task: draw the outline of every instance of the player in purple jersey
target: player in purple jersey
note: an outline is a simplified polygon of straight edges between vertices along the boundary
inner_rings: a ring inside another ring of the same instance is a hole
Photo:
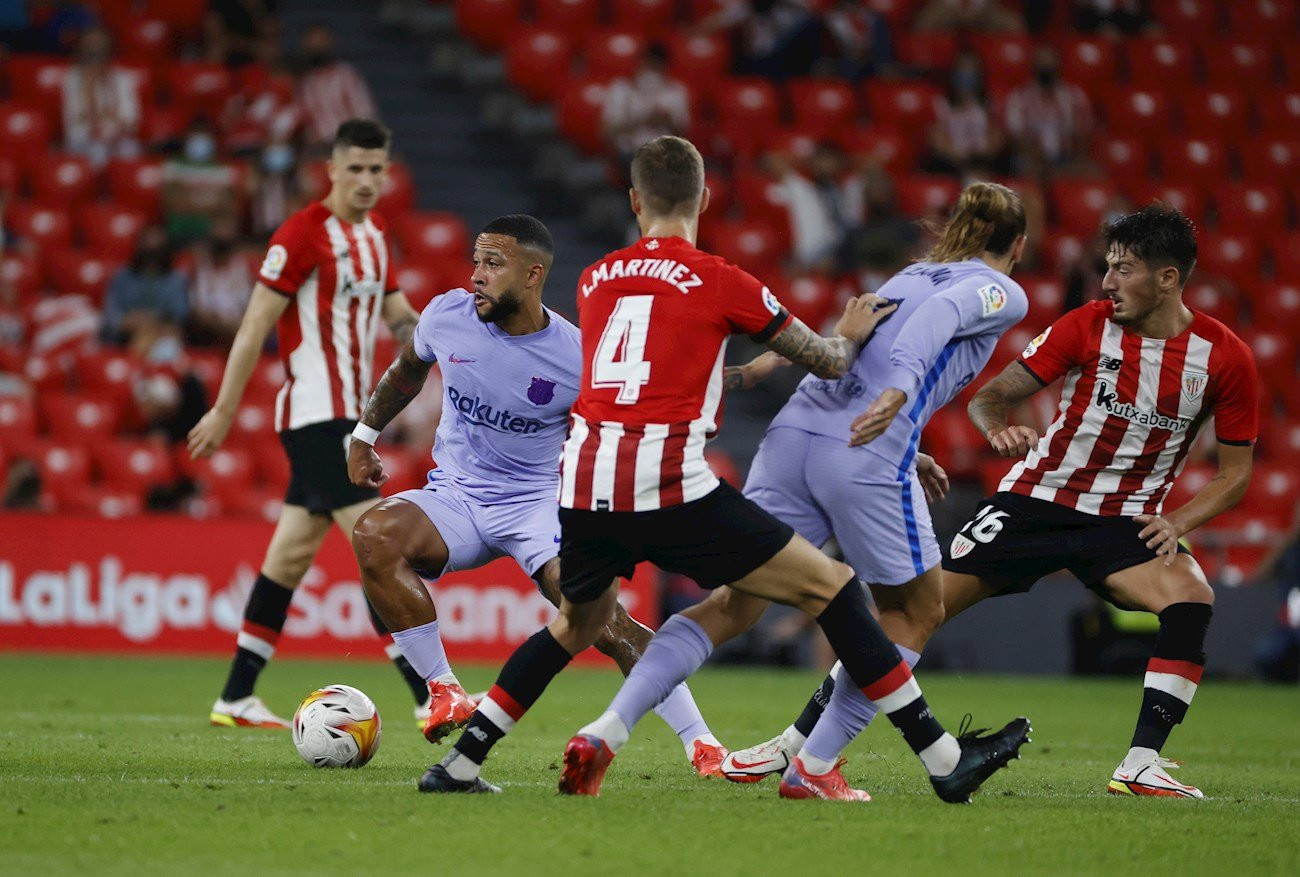
[[[941,556],[925,501],[946,491],[946,474],[917,448],[926,421],[984,368],[1000,336],[1024,317],[1028,302],[1022,289],[1008,275],[1024,250],[1026,222],[1021,200],[1012,190],[997,184],[975,183],[965,189],[941,238],[924,260],[897,273],[877,294],[899,306],[879,327],[846,376],[832,382],[808,375],[769,427],[752,467],[743,493],[818,546],[835,537],[848,564],[870,588],[880,612],[880,624],[910,666],[917,662],[922,646],[943,620]],[[784,773],[781,796],[866,800],[865,794],[849,788],[838,768],[839,755],[877,710],[856,685],[835,683],[844,671],[837,663],[796,723],[772,741],[728,755],[722,772],[736,782],[753,782],[773,773]],[[756,620],[767,604],[752,597],[720,592],[711,597]]]
[[[413,336],[379,382],[363,412],[349,448],[349,475],[357,485],[377,487],[387,480],[373,446],[380,430],[419,393],[434,362],[440,363],[444,385],[443,413],[432,454],[437,463],[424,488],[400,492],[378,503],[359,519],[352,535],[366,593],[409,662],[427,682],[432,705],[423,732],[435,744],[468,720],[476,707],[451,670],[440,638],[435,605],[423,581],[447,572],[475,568],[503,555],[514,558],[553,604],[559,601],[558,463],[582,369],[578,328],[541,304],[542,289],[553,258],[553,244],[547,228],[532,216],[510,215],[490,222],[475,241],[472,292],[453,289],[425,307]],[[725,752],[710,732],[684,683],[655,710],[680,737],[697,772],[716,775]],[[653,635],[620,607],[596,647],[628,673]]]

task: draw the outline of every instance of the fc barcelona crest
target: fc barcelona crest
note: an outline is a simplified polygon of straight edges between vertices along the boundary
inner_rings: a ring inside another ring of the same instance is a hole
[[[535,405],[546,405],[554,399],[555,382],[537,377],[533,377],[527,392],[527,398]]]
[[[1196,402],[1201,398],[1208,382],[1208,374],[1195,372],[1184,372],[1182,379],[1182,396],[1190,402]]]

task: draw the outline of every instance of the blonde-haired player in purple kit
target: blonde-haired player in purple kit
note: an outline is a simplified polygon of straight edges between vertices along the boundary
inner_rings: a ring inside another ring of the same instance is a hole
[[[511,215],[492,220],[475,240],[472,291],[454,290],[435,298],[422,312],[415,333],[379,382],[361,414],[349,451],[349,475],[357,486],[376,488],[387,479],[372,446],[382,428],[418,395],[433,364],[439,362],[444,385],[443,412],[432,454],[437,463],[424,488],[400,492],[375,505],[358,520],[352,535],[367,595],[409,662],[427,682],[432,706],[423,733],[435,744],[466,723],[476,708],[451,669],[441,641],[435,604],[424,582],[448,572],[478,567],[498,557],[513,557],[551,602],[559,604],[559,459],[581,374],[581,343],[577,327],[542,305],[542,290],[553,259],[553,242],[544,224],[529,215]],[[709,731],[684,683],[676,687],[656,710],[678,735],[695,770],[703,775],[715,775],[726,752]],[[620,607],[595,646],[628,673],[653,635]]]
[[[918,662],[920,649],[944,618],[941,557],[926,504],[927,496],[941,496],[948,486],[944,471],[918,449],[920,434],[930,417],[983,369],[1001,335],[1024,317],[1028,302],[1022,289],[1008,276],[1024,250],[1026,221],[1020,198],[1008,187],[976,182],[964,190],[940,238],[926,258],[898,273],[877,292],[899,308],[881,324],[846,376],[832,382],[808,375],[769,427],[752,467],[743,493],[818,546],[835,536],[848,564],[870,588],[880,612],[879,622],[909,666]],[[724,775],[736,782],[752,782],[782,772],[782,797],[869,800],[867,793],[850,788],[839,771],[839,754],[875,714],[876,708],[855,684],[835,684],[845,673],[838,663],[799,720],[774,740],[730,754],[723,762]],[[723,589],[709,598],[756,621],[767,603]]]

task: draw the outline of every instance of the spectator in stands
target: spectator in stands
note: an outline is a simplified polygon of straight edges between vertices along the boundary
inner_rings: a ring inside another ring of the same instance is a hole
[[[843,153],[828,145],[818,146],[808,162],[806,174],[800,167],[794,155],[776,151],[764,155],[763,162],[765,171],[778,182],[788,214],[792,267],[797,271],[833,272],[839,265],[849,228],[842,177],[845,169]]]
[[[1005,135],[991,111],[985,87],[984,69],[979,55],[971,49],[964,49],[957,56],[950,74],[946,93],[935,100],[935,120],[930,129],[928,137],[930,151],[929,162],[933,170],[965,176],[973,172],[989,172],[997,167],[1006,144]]]
[[[339,125],[350,118],[379,119],[378,112],[364,79],[350,63],[337,59],[333,34],[326,26],[316,25],[306,30],[300,42],[300,52],[303,71],[299,86],[299,100],[305,116],[305,133],[308,144],[314,147],[326,147],[331,143]]]
[[[1092,110],[1087,96],[1080,88],[1061,79],[1059,58],[1055,50],[1047,46],[1035,48],[1033,59],[1033,79],[1014,90],[1008,97],[1006,104],[1006,126],[1014,141],[1019,172],[1029,175],[1046,176],[1061,172],[1077,172],[1087,165],[1087,148],[1092,126]]]
[[[1150,27],[1151,20],[1147,13],[1143,0],[1074,0],[1074,22],[1077,29],[1086,32],[1098,32],[1114,37],[1134,35]]]
[[[109,284],[104,306],[102,337],[106,342],[125,346],[144,357],[157,356],[178,344],[179,330],[187,314],[186,276],[174,268],[166,230],[157,224],[141,230],[134,259],[115,273]]]
[[[916,14],[913,20],[913,28],[918,31],[949,32],[1015,33],[1025,32],[1026,26],[1023,17],[997,0],[932,0]]]
[[[667,75],[667,53],[657,42],[648,47],[641,68],[632,76],[614,80],[608,87],[602,114],[602,125],[606,141],[622,166],[628,166],[632,155],[642,144],[662,135],[686,135],[691,122],[689,92],[683,84]]]
[[[737,73],[780,80],[788,77],[809,75],[820,54],[822,29],[817,17],[809,10],[807,0],[727,0],[722,8],[696,25],[695,33],[710,34],[721,30],[738,31],[740,48]]]
[[[254,62],[258,57],[261,45],[268,38],[275,38],[275,0],[209,0],[207,13],[204,22],[204,34],[209,60],[229,66],[240,67]]]
[[[162,195],[168,233],[173,244],[182,245],[208,236],[213,219],[232,214],[238,209],[238,199],[234,187],[236,180],[235,168],[219,161],[216,133],[207,119],[200,118],[193,121],[186,130],[179,153],[173,155],[164,163]]]
[[[269,141],[291,141],[297,136],[302,124],[302,110],[297,101],[295,80],[285,68],[277,40],[269,38],[259,44],[255,75],[245,75],[242,87],[228,99],[222,109],[220,123],[225,147],[236,154],[246,154],[259,150]]]
[[[892,39],[888,23],[882,14],[857,0],[838,0],[824,15],[824,25],[835,52],[835,62],[831,73],[855,81],[871,76],[887,75],[893,67]]]
[[[197,246],[193,280],[190,285],[187,330],[189,340],[196,344],[226,347],[233,340],[247,306],[255,279],[245,255],[241,250],[238,224],[233,216],[224,216],[214,220],[211,236]]]
[[[306,199],[301,179],[302,173],[294,146],[283,140],[271,140],[261,152],[251,172],[251,208],[253,233],[260,238],[267,238],[293,213],[302,207]]]
[[[74,0],[28,0],[27,7],[26,29],[20,38],[19,50],[66,55],[74,51],[81,33],[97,25],[94,11],[85,3]]]
[[[849,236],[848,253],[850,264],[859,274],[859,281],[864,291],[874,292],[910,259],[920,240],[919,229],[915,223],[902,216],[898,209],[896,191],[892,178],[878,163],[868,161],[850,180],[846,190],[848,194],[847,211],[855,220]]]
[[[112,158],[133,157],[141,151],[138,135],[140,108],[135,88],[128,73],[111,65],[112,45],[110,34],[102,28],[92,28],[82,34],[77,46],[75,61],[62,83],[62,111],[65,147],[68,151],[88,157],[98,167]]]

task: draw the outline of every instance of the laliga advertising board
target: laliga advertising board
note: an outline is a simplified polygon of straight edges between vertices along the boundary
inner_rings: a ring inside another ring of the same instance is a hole
[[[119,520],[74,516],[0,513],[0,650],[151,652],[228,655],[272,528],[267,523],[233,520],[197,521],[165,516]],[[431,587],[438,607],[442,635],[452,660],[504,661],[517,645],[554,617],[555,611],[513,561],[502,558],[478,570],[448,575]],[[384,653],[369,620],[351,547],[337,530],[333,529],[294,598],[277,655],[384,659]],[[651,626],[658,624],[651,571],[643,566],[631,583],[623,583],[622,598],[629,611]],[[590,648],[583,659],[604,660]]]

